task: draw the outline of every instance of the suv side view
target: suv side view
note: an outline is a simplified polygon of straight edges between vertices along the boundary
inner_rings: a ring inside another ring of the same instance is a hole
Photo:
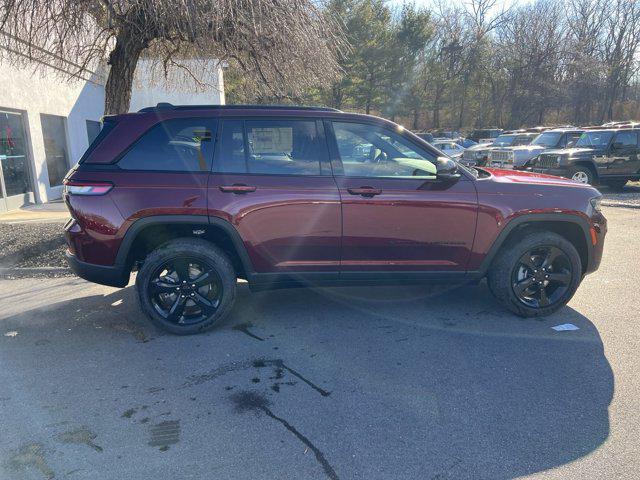
[[[311,107],[175,106],[163,104],[134,113],[105,117],[103,129],[78,164],[66,175],[64,198],[72,217],[65,227],[68,262],[78,275],[93,282],[120,287],[128,285],[131,272],[137,268],[136,285],[141,308],[156,325],[176,334],[192,334],[211,327],[229,313],[234,301],[237,279],[246,279],[252,290],[311,285],[373,285],[431,282],[474,282],[486,277],[491,291],[506,308],[524,317],[546,315],[560,308],[572,297],[584,275],[598,269],[607,227],[599,208],[600,193],[591,186],[540,174],[463,167],[399,125],[379,118]]]
[[[601,183],[615,189],[620,189],[630,180],[640,180],[640,127],[624,128],[593,129],[584,131],[573,147],[546,151],[530,162],[529,170],[569,178],[582,183],[593,184]]]

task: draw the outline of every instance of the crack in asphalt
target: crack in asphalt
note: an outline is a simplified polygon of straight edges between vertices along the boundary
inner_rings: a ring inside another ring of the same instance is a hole
[[[267,398],[257,392],[251,391],[241,391],[231,396],[230,399],[234,403],[236,412],[241,413],[252,411],[256,412],[260,411],[282,425],[307,447],[313,452],[317,461],[322,467],[327,477],[331,480],[339,480],[339,477],[320,449],[314,445],[312,441],[285,419],[278,416],[269,408],[271,404]]]

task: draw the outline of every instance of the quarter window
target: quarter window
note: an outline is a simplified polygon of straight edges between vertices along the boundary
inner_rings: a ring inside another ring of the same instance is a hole
[[[420,148],[398,134],[389,130],[369,125],[346,122],[333,122],[333,128],[345,176],[362,177],[388,177],[435,178],[436,170],[435,164],[436,156]]]
[[[150,170],[196,172],[209,172],[211,165],[216,124],[215,120],[198,118],[167,120],[157,125],[150,130],[131,147],[118,162],[120,168],[128,170]]]

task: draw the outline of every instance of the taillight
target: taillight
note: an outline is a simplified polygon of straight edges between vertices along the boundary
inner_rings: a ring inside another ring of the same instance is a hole
[[[103,182],[87,182],[71,181],[64,184],[64,193],[71,195],[79,195],[94,196],[103,195],[109,192],[113,187],[113,183]]]

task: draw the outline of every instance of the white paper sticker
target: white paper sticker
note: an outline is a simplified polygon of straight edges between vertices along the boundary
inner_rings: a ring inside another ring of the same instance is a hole
[[[570,331],[577,330],[580,328],[575,325],[570,323],[565,323],[567,324],[560,324],[550,328],[554,329],[556,331]]]

